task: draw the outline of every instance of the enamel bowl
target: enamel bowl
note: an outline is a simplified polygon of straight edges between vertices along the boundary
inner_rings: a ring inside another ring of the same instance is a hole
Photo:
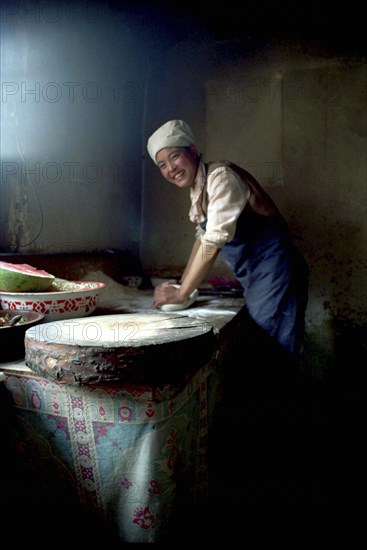
[[[3,310],[19,311],[17,310],[38,312],[44,314],[44,322],[73,318],[84,317],[90,315],[96,309],[99,296],[105,285],[103,282],[79,281],[68,281],[56,279],[50,292],[10,292],[0,291],[0,305]]]

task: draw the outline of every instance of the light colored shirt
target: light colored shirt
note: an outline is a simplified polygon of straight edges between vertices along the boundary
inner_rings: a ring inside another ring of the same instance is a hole
[[[194,184],[190,191],[191,205],[189,217],[192,222],[197,224],[196,238],[201,240],[202,244],[208,245],[221,249],[226,243],[231,241],[235,234],[237,220],[250,198],[250,188],[230,166],[221,166],[211,171],[207,177],[204,163],[200,162]],[[205,232],[199,224],[207,220]]]

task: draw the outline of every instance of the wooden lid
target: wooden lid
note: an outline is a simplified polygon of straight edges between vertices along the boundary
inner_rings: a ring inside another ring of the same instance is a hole
[[[183,379],[202,365],[210,358],[215,340],[212,325],[194,318],[175,314],[162,313],[120,314],[88,317],[58,321],[42,324],[27,330],[25,336],[25,362],[29,368],[47,378],[66,384],[79,385],[117,383],[158,385],[164,383],[173,383]]]

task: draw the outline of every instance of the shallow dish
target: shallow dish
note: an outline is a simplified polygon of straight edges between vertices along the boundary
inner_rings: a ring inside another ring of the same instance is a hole
[[[0,362],[8,361],[24,357],[25,352],[24,345],[24,339],[26,330],[31,327],[41,322],[45,318],[44,314],[33,311],[26,311],[20,310],[14,311],[4,310],[0,310]],[[22,317],[17,323],[12,326],[9,325],[9,321],[18,316]]]
[[[8,292],[0,291],[0,306],[5,310],[17,311],[19,310],[43,313],[47,322],[57,320],[72,318],[84,317],[91,314],[96,309],[98,298],[105,285],[104,283],[88,281],[67,281],[60,279],[55,279],[51,291],[45,292]]]

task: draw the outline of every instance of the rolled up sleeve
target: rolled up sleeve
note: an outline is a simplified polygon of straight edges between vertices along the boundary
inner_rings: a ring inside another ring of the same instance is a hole
[[[199,224],[197,224],[196,228],[196,232],[195,237],[196,239],[201,240],[202,238],[205,234],[205,232]]]
[[[222,248],[225,244],[233,239],[236,229],[236,223],[248,200],[250,195],[250,189],[231,168],[226,166],[215,169],[208,177],[207,188],[208,201],[207,210],[207,221],[205,233],[200,237],[203,244],[218,248]]]

